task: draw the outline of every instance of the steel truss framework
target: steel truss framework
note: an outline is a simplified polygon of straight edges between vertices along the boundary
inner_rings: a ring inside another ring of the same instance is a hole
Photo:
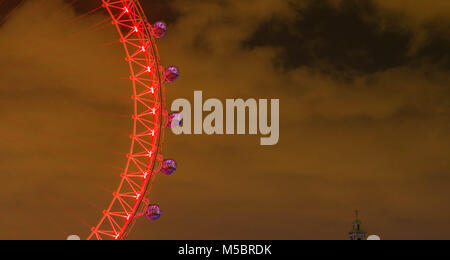
[[[127,155],[127,163],[121,175],[121,180],[117,191],[113,193],[113,198],[108,208],[103,212],[103,216],[97,226],[93,227],[88,239],[97,240],[111,239],[118,240],[125,239],[136,218],[138,212],[148,205],[147,196],[162,160],[160,147],[163,137],[163,129],[166,122],[167,113],[164,104],[164,85],[163,68],[160,64],[155,40],[148,22],[138,0],[122,0],[118,1],[102,0],[103,6],[112,18],[112,22],[116,27],[126,53],[126,60],[129,64],[131,74],[130,78],[133,88],[134,113],[132,116],[134,132],[130,135],[131,141],[130,151]]]

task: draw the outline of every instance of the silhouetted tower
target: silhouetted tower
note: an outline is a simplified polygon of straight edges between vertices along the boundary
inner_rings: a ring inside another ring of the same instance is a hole
[[[365,233],[362,229],[361,224],[362,226],[362,222],[359,219],[359,215],[358,217],[359,212],[357,211],[355,211],[355,219],[352,224],[353,227],[351,232],[349,233],[350,239],[351,240],[365,240]]]

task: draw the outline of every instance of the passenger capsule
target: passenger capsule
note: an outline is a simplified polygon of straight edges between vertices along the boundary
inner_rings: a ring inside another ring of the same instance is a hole
[[[161,172],[166,175],[170,175],[174,174],[177,169],[177,165],[175,161],[171,159],[167,159],[169,160],[166,160],[162,163]]]
[[[156,22],[152,27],[152,31],[155,38],[160,39],[164,37],[167,31],[167,26],[165,22],[159,21],[160,22]]]
[[[168,123],[168,127],[171,128],[177,128],[182,126],[183,122],[183,118],[181,113],[173,113],[169,115]]]
[[[152,221],[156,220],[160,218],[162,214],[159,206],[157,205],[150,205],[147,209],[145,213],[145,215],[147,219]]]
[[[170,66],[165,70],[165,74],[164,74],[166,82],[175,82],[178,78],[180,73],[178,68],[174,66]]]

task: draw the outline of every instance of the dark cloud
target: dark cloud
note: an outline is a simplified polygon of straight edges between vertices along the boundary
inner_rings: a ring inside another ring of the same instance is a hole
[[[0,2],[0,16],[1,20],[4,20],[6,16],[8,16],[14,8],[25,2],[25,0],[14,0],[6,1],[6,0]]]
[[[450,56],[449,58],[450,50],[450,39],[447,32],[450,30],[450,24],[444,30],[438,29],[432,24],[427,24],[429,25],[425,25],[425,30],[428,35],[428,40],[416,51],[415,58],[419,59],[423,62],[426,62],[437,65],[448,70],[450,69]]]
[[[149,22],[153,23],[157,21],[164,21],[169,24],[174,22],[179,15],[177,11],[173,6],[175,1],[171,0],[165,1],[142,1],[141,5],[148,17]],[[72,0],[64,0],[66,4],[71,4],[74,8],[77,13],[84,13],[89,12],[96,8],[100,6],[99,1],[95,0],[74,1]]]
[[[434,25],[425,26],[424,29],[428,36],[427,41],[411,56],[410,49],[415,39],[415,33],[414,28],[405,28],[401,22],[405,15],[402,11],[384,13],[374,1],[345,0],[337,1],[315,1],[311,0],[301,5],[292,4],[292,8],[296,10],[297,18],[294,22],[274,18],[264,23],[260,27],[244,45],[249,48],[261,46],[279,46],[282,50],[276,61],[285,68],[291,69],[303,66],[316,67],[328,73],[345,72],[372,73],[397,67],[420,63],[424,60],[448,68],[448,53],[450,49],[450,42],[447,36],[443,36],[442,31],[437,32]]]

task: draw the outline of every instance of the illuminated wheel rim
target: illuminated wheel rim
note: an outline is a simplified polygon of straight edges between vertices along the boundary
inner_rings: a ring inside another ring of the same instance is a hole
[[[130,78],[133,88],[134,113],[132,117],[133,121],[133,132],[130,137],[131,145],[125,168],[122,174],[120,183],[108,208],[103,212],[103,216],[97,225],[91,229],[91,233],[88,238],[97,240],[112,239],[116,240],[125,239],[135,220],[139,211],[149,203],[145,200],[149,192],[159,165],[162,159],[160,155],[163,136],[164,121],[166,116],[164,101],[164,83],[163,68],[160,63],[156,44],[144,12],[140,5],[138,0],[102,0],[103,6],[111,17],[113,25],[115,25],[120,36],[120,41],[124,47],[131,74]]]

